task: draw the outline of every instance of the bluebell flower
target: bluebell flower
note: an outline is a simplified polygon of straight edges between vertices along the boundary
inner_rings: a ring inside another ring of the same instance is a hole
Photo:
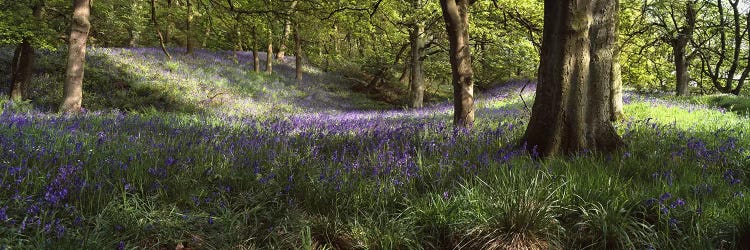
[[[670,206],[673,208],[681,207],[685,205],[685,201],[683,199],[679,198],[677,199],[673,202],[672,203]]]
[[[7,211],[8,206],[3,206],[5,207],[0,208],[0,222],[4,222],[8,220]]]
[[[667,200],[671,198],[672,197],[671,193],[667,192],[666,192],[660,196],[659,201],[662,202]]]

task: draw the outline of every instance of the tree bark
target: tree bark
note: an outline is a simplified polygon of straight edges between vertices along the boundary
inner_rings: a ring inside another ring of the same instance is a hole
[[[620,48],[616,48],[613,57],[612,71],[611,74],[612,84],[610,96],[611,104],[611,121],[615,122],[623,120],[625,117],[623,99],[623,89],[622,74],[620,62]]]
[[[30,40],[30,37],[25,37],[19,45],[15,48],[13,59],[11,66],[11,79],[9,91],[9,98],[16,101],[21,100],[26,96],[26,89],[30,84],[32,77],[32,72],[35,56],[35,52]],[[44,1],[37,1],[32,8],[32,15],[34,19],[41,20],[44,12]]]
[[[83,94],[83,84],[86,48],[86,44],[90,27],[89,17],[90,15],[90,0],[73,0],[73,13],[69,45],[65,83],[64,84],[64,99],[59,109],[62,112],[69,112],[76,113],[81,111],[82,98]]]
[[[295,25],[294,31],[295,41],[295,63],[296,79],[299,85],[299,83],[301,83],[303,76],[303,61],[302,40],[300,35],[299,26],[300,25]]]
[[[266,71],[269,75],[273,73],[273,37],[272,24],[271,26],[269,21],[268,38],[268,42],[266,60]]]
[[[191,28],[193,19],[192,6],[190,0],[186,0],[187,13],[186,16],[186,32],[185,36],[186,42],[186,54],[193,55],[194,53],[194,49],[192,36],[192,32]]]
[[[289,39],[292,27],[292,16],[295,12],[298,1],[294,0],[291,4],[290,8],[287,14],[284,25],[283,35],[279,43],[279,49],[276,55],[276,59],[280,60],[284,58],[287,48],[286,44],[288,39]]]
[[[613,58],[616,41],[616,24],[619,0],[545,0],[544,32],[536,100],[533,106],[532,115],[524,137],[525,147],[535,156],[546,156],[575,153],[588,150],[612,151],[622,146],[623,142],[617,133],[611,121],[610,97],[614,64]]]
[[[129,28],[128,31],[128,35],[129,37],[128,42],[128,46],[132,48],[138,47],[137,46],[137,44],[139,35],[138,31],[132,28]]]
[[[203,39],[201,43],[201,47],[204,48],[208,47],[207,46],[209,36],[210,38],[211,32],[211,26],[210,24],[206,26],[206,30],[205,30]]]
[[[13,61],[11,67],[11,72],[12,76],[9,94],[11,100],[18,101],[22,100],[24,97],[24,91],[31,81],[34,56],[34,49],[31,45],[28,38],[24,38],[21,44],[18,45],[14,52]]]
[[[623,90],[622,73],[620,61],[620,57],[622,49],[622,45],[615,45],[613,57],[612,71],[611,73],[612,85],[610,95],[610,99],[611,115],[610,120],[614,122],[624,120],[625,117],[623,99]],[[619,22],[619,18],[615,18],[614,31],[614,35],[616,38],[619,37],[619,28],[620,24]],[[621,12],[619,5],[615,6],[617,13]]]
[[[253,41],[252,42],[253,62],[254,72],[260,72],[260,61],[259,57],[258,44],[257,27],[254,26],[252,29],[252,37]]]
[[[165,30],[164,31],[164,40],[166,44],[169,44],[171,37],[170,39],[170,34],[175,25],[171,17],[172,8],[174,0],[167,0],[167,13],[166,17],[167,21],[167,26]]]
[[[689,95],[689,91],[688,85],[690,80],[688,68],[689,64],[687,59],[686,52],[687,43],[675,43],[673,46],[674,62],[675,66],[676,78],[676,96],[685,96]]]
[[[475,110],[473,88],[473,72],[471,62],[471,56],[469,44],[469,15],[468,11],[469,5],[469,0],[440,0],[441,7],[447,30],[450,46],[449,54],[452,71],[452,79],[454,91],[454,127],[459,128],[470,129],[473,127]]]
[[[416,109],[423,108],[425,87],[424,78],[423,58],[425,43],[423,33],[424,35],[425,27],[424,22],[417,19],[412,25],[412,29],[410,34],[411,54],[411,72],[410,76],[411,96],[411,107]],[[422,5],[422,0],[414,0],[412,2],[414,10],[418,10]]]
[[[158,22],[156,14],[156,5],[155,0],[151,0],[151,19],[158,36],[160,44],[160,46],[163,52],[167,57],[167,58],[171,60],[172,58],[166,48],[164,36],[162,36],[162,33],[159,25]]]

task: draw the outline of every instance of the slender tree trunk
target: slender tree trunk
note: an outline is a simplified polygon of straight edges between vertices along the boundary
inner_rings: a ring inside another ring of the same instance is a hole
[[[170,35],[175,26],[171,17],[172,8],[174,0],[167,0],[167,13],[166,17],[167,21],[167,26],[164,31],[164,43],[169,44],[171,37]]]
[[[259,57],[258,44],[257,27],[253,26],[252,31],[252,39],[253,39],[252,43],[253,59],[253,63],[254,71],[259,73],[261,71],[260,68],[260,61]]]
[[[129,37],[128,42],[128,46],[132,48],[137,47],[138,35],[138,31],[134,29],[130,28],[128,30],[128,35]]]
[[[201,43],[201,47],[204,48],[208,47],[207,46],[208,38],[210,37],[211,33],[211,25],[207,25],[206,30],[205,30],[203,39]]]
[[[18,101],[22,100],[24,97],[25,88],[28,87],[32,77],[32,69],[34,61],[34,49],[31,45],[28,39],[25,38],[17,47],[15,50],[11,70],[12,76],[9,95],[10,94],[10,99]]]
[[[172,58],[168,51],[165,44],[165,40],[163,36],[157,19],[156,12],[156,5],[155,0],[151,0],[151,19],[158,36],[160,44],[160,46],[163,52],[167,57],[167,58],[171,60]]]
[[[26,94],[26,90],[30,84],[32,78],[32,74],[35,56],[35,53],[29,37],[25,37],[22,41],[15,49],[13,59],[11,66],[11,79],[9,93],[11,100],[22,100]],[[44,1],[38,1],[33,7],[32,14],[33,18],[40,21],[44,12]]]
[[[452,71],[454,92],[454,127],[459,128],[470,129],[473,127],[475,110],[473,88],[473,72],[471,62],[471,56],[469,44],[469,14],[468,10],[469,6],[469,0],[440,0],[441,7],[447,30],[450,46],[449,52]]]
[[[334,32],[331,36],[331,39],[333,47],[334,56],[338,56],[340,52],[339,45],[339,41],[338,37],[339,31],[338,27],[335,23],[334,25]]]
[[[410,64],[408,63],[404,63],[404,66],[402,70],[401,75],[399,78],[399,82],[403,83],[407,83],[409,82],[411,77],[410,70]]]
[[[193,55],[194,53],[194,49],[192,36],[192,32],[191,28],[193,19],[192,6],[191,2],[190,0],[186,0],[187,13],[186,16],[187,16],[186,21],[186,32],[185,36],[186,42],[186,54]]]
[[[269,75],[273,73],[273,37],[272,24],[271,26],[269,21],[268,40],[268,42],[266,60],[266,71]]]
[[[674,60],[676,75],[676,96],[685,96],[689,95],[688,87],[690,77],[689,76],[688,66],[689,64],[686,55],[686,49],[687,43],[683,43],[679,42],[673,45]]]
[[[86,44],[90,27],[89,17],[90,15],[90,0],[73,0],[73,13],[67,64],[66,76],[64,86],[64,99],[60,107],[60,112],[80,112],[82,103],[84,70],[86,50]]]
[[[295,25],[294,31],[295,41],[295,58],[296,76],[296,80],[300,83],[301,83],[303,76],[303,58],[302,41],[299,29],[299,25]]]
[[[283,35],[279,43],[279,49],[276,55],[276,59],[280,60],[284,59],[287,48],[287,40],[289,39],[291,30],[292,23],[291,19],[294,14],[298,1],[294,0],[291,4],[289,11],[287,12],[287,16],[285,20],[284,30],[283,31]]]
[[[531,118],[524,136],[525,145],[532,155],[546,156],[573,153],[589,150],[613,151],[624,144],[610,121],[611,115],[610,99],[616,39],[616,20],[618,16],[618,0],[545,0],[544,31],[537,92]]]
[[[423,58],[425,43],[423,36],[425,28],[424,22],[417,20],[412,25],[412,30],[410,35],[411,51],[411,75],[410,79],[411,93],[411,107],[416,109],[423,108],[425,87],[424,79]],[[413,9],[418,10],[422,7],[422,0],[413,0]]]

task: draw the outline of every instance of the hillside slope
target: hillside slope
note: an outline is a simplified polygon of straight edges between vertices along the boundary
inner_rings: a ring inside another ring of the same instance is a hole
[[[170,61],[157,48],[89,48],[84,83],[84,108],[91,110],[105,110],[146,111],[151,110],[190,113],[214,113],[218,115],[233,115],[240,116],[278,113],[388,108],[388,105],[367,99],[364,95],[353,93],[340,76],[306,66],[303,81],[298,84],[294,78],[295,70],[292,56],[274,65],[274,75],[252,72],[252,52],[231,52],[198,50],[194,56],[187,56],[177,48],[170,51],[174,58]],[[63,51],[38,51],[33,83],[27,91],[27,95],[38,109],[45,111],[54,110],[61,99],[65,63]],[[9,66],[12,56],[12,48],[0,49],[0,64]],[[1,67],[0,80],[4,83],[9,82],[9,67]],[[265,53],[261,52],[261,69],[265,70]],[[0,91],[7,92],[5,83]]]

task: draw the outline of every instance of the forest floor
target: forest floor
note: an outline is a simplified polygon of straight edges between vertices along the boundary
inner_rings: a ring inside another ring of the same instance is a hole
[[[61,115],[52,112],[61,98],[64,57],[62,52],[41,52],[27,103],[0,103],[0,249],[169,249],[182,248],[203,249],[583,249],[742,249],[750,244],[750,199],[748,186],[750,166],[750,119],[737,104],[722,108],[709,98],[678,99],[662,95],[625,94],[627,119],[615,125],[628,146],[610,155],[587,152],[539,161],[519,147],[533,99],[534,87],[512,82],[478,94],[476,128],[470,133],[455,132],[451,125],[452,104],[438,101],[421,110],[407,110],[374,100],[352,90],[352,85],[338,75],[307,67],[304,82],[295,82],[293,64],[277,64],[274,76],[253,72],[249,53],[199,51],[194,57],[178,54],[169,61],[155,48],[125,49],[91,48],[87,61],[83,115]],[[7,66],[11,52],[0,48],[0,63]]]

